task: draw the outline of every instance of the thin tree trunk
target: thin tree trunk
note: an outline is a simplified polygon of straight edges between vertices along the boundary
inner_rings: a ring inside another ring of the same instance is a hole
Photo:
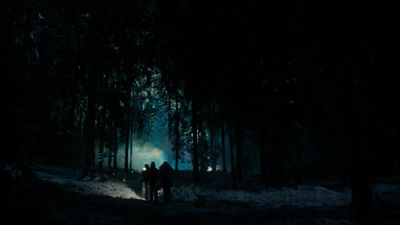
[[[132,100],[130,104],[131,108],[131,124],[130,122],[131,130],[131,139],[130,156],[129,167],[132,172],[133,151],[133,148],[135,133],[134,129],[133,131],[134,125],[135,111],[133,101],[134,103],[135,98],[134,93],[135,95],[134,87],[135,89],[135,85],[133,85],[132,88]]]
[[[100,138],[99,136],[100,141],[99,146],[99,156],[100,156],[104,153],[105,139],[105,131],[104,118],[103,118],[101,123]],[[103,163],[104,161],[104,157],[100,157],[98,161],[98,171],[101,173],[105,172],[104,171],[104,167]]]
[[[200,177],[204,175],[208,168],[207,168],[209,161],[207,157],[208,155],[207,141],[205,131],[204,125],[201,117],[199,117],[197,121],[198,123],[198,145],[199,165]]]
[[[114,173],[115,173],[117,172],[118,168],[117,161],[118,145],[118,134],[117,125],[115,121],[114,124],[114,137],[113,154],[113,169]],[[112,174],[114,175],[116,174],[114,174]]]
[[[108,121],[109,125],[109,129],[111,130],[111,137],[108,138],[109,145],[108,152],[108,161],[107,166],[108,170],[111,170],[112,158],[112,152],[114,148],[114,143],[113,143],[114,141],[113,136],[114,138],[113,131],[114,131],[113,128],[112,122]]]
[[[213,119],[214,113],[212,99],[211,97],[209,100],[209,110],[208,121],[208,125],[210,132],[210,147],[209,152],[211,157],[209,158],[211,159],[212,171],[216,171],[217,159],[217,153],[215,149],[215,128]]]
[[[78,130],[78,136],[81,137],[83,136],[83,130],[84,128],[83,129],[84,125],[83,127],[84,123],[84,118],[83,114],[84,115],[82,107],[80,107],[79,119]]]
[[[236,151],[236,161],[237,181],[241,182],[243,177],[242,172],[242,168],[243,152],[242,148],[243,140],[243,134],[241,126],[239,125],[240,126],[236,129],[235,129]]]
[[[128,96],[127,99],[127,109],[126,114],[127,118],[125,130],[125,155],[124,166],[124,170],[125,174],[128,174],[129,170],[128,164],[129,160],[129,152],[130,134],[130,122],[131,124],[130,118],[131,114],[130,109],[130,97],[131,91],[130,84],[128,84],[129,86],[127,89]]]
[[[133,155],[133,146],[134,142],[132,134],[133,134],[133,128],[131,125],[131,136],[132,136],[130,140],[130,147],[129,152],[130,150],[129,156],[130,154],[129,159],[129,167],[130,171],[132,171],[132,167]]]
[[[65,156],[65,163],[69,166],[71,166],[73,161],[74,141],[76,129],[75,126],[76,113],[75,112],[76,108],[77,94],[76,95],[77,89],[77,79],[74,79],[74,82],[71,95],[70,96],[70,107],[68,113],[68,121],[67,125],[71,133],[67,141],[67,146]]]
[[[87,113],[86,130],[86,142],[85,155],[83,175],[84,176],[88,175],[90,171],[94,166],[95,146],[95,135],[96,101],[95,99],[96,93],[95,94],[96,84],[95,71],[90,71],[89,74],[89,88]]]
[[[258,136],[259,150],[260,168],[260,173],[263,179],[265,179],[267,176],[267,159],[266,154],[267,156],[266,150],[267,152],[266,147],[265,136],[266,134],[264,126],[259,128]]]
[[[131,113],[130,128],[131,141],[130,142],[130,154],[129,167],[132,172],[133,151],[134,139],[134,122],[134,114],[133,101],[131,101],[132,104],[130,105],[131,109]],[[133,95],[133,93],[131,94]],[[135,96],[131,96],[133,97]]]
[[[180,131],[179,127],[180,123],[180,117],[178,103],[178,90],[176,90],[175,97],[175,136],[175,171],[178,171],[179,169],[179,163],[180,145]]]
[[[171,145],[172,141],[172,114],[171,116],[172,112],[172,106],[171,99],[168,94],[168,101],[167,99],[168,103],[168,140]]]
[[[225,134],[224,129],[225,129],[224,125],[224,121],[222,119],[221,124],[221,143],[222,159],[222,170],[225,174],[227,171],[226,162],[226,158],[225,141]]]
[[[236,187],[237,182],[236,179],[236,173],[235,160],[234,156],[233,135],[232,126],[229,126],[229,130],[228,134],[229,136],[230,154],[231,165],[232,183],[233,187]]]
[[[195,97],[193,97],[192,102],[192,119],[191,123],[192,127],[193,143],[192,163],[193,167],[193,176],[194,182],[198,183],[199,181],[199,165],[198,146],[198,140],[197,135],[198,137],[197,131],[198,127],[197,108],[197,101]]]

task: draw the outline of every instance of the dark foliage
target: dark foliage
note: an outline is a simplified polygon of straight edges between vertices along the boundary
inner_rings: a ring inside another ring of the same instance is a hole
[[[153,97],[149,88],[158,88],[168,103],[156,107],[167,107],[170,140],[177,162],[185,150],[193,154],[194,180],[199,182],[200,174],[210,165],[215,169],[218,161],[230,162],[234,184],[241,181],[247,172],[257,170],[265,182],[277,178],[291,178],[299,182],[306,176],[348,175],[352,177],[354,206],[374,207],[370,188],[374,176],[398,174],[400,170],[397,85],[398,26],[395,22],[396,7],[382,3],[369,3],[358,1],[350,3],[269,3],[238,1],[155,0],[81,1],[13,0],[1,2],[0,42],[4,97],[3,118],[12,124],[5,129],[12,147],[4,148],[4,161],[23,163],[36,159],[83,168],[84,176],[95,167],[96,141],[102,143],[100,152],[109,151],[108,169],[116,169],[116,152],[120,138],[126,144],[125,172],[128,172],[128,153],[132,135],[143,135],[151,126],[156,110],[150,107],[145,108],[141,101]],[[155,73],[160,75],[157,87],[153,87]]]

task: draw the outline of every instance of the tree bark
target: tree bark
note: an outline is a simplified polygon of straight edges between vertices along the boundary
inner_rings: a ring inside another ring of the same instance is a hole
[[[213,117],[214,117],[214,112],[212,99],[210,96],[209,101],[209,106],[208,125],[210,133],[210,148],[209,150],[212,168],[212,171],[216,171],[217,160],[218,156],[217,158],[218,153],[216,152],[215,145],[215,129]]]
[[[114,136],[113,140],[114,138],[113,145],[113,171],[116,172],[117,172],[118,168],[117,160],[118,146],[118,129],[117,124],[114,120]]]
[[[172,107],[171,98],[168,94],[168,101],[167,99],[168,103],[168,140],[171,145],[172,145],[172,132],[173,134],[172,127],[172,121],[173,119],[171,113],[172,115]]]
[[[352,165],[351,177],[352,199],[351,204],[353,208],[357,210],[368,211],[375,209],[375,200],[374,202],[372,187],[373,183],[373,179],[372,175],[373,165],[370,158],[370,149],[369,139],[366,133],[369,132],[366,127],[362,128],[363,126],[361,121],[359,125],[354,125],[354,121],[360,118],[353,118],[352,123],[353,129],[350,129],[351,134],[348,134],[353,138],[349,140],[351,149],[351,161]]]
[[[191,123],[192,127],[193,143],[192,156],[193,174],[193,178],[194,182],[198,183],[199,181],[199,165],[198,146],[198,131],[197,133],[198,125],[197,106],[197,101],[195,97],[193,97],[192,100],[192,118]]]
[[[243,134],[241,126],[238,126],[235,130],[236,149],[236,170],[237,172],[236,177],[238,182],[242,181],[243,177],[242,172],[242,158],[243,153],[242,150]]]
[[[100,133],[99,138],[99,155],[103,154],[104,153],[105,139],[105,127],[104,120],[105,122],[104,115],[102,115],[103,119],[102,117],[101,125],[99,133]],[[99,159],[98,162],[98,171],[101,173],[105,172],[104,171],[104,166],[103,161],[104,163],[104,157],[101,158],[103,159]]]
[[[221,122],[221,144],[222,160],[222,170],[225,174],[227,171],[226,162],[226,158],[225,141],[225,135],[224,128],[225,130],[224,121],[223,119]]]
[[[90,171],[94,166],[95,148],[95,131],[96,97],[95,99],[96,93],[96,84],[95,71],[91,70],[93,71],[89,71],[89,88],[88,101],[87,112],[86,131],[86,142],[85,155],[83,175],[84,176],[88,175]]]
[[[110,144],[109,143],[108,156],[108,161],[107,166],[108,170],[111,170],[112,164],[112,158],[113,154],[112,154],[114,150],[114,134],[113,123],[109,121],[109,128],[111,131],[111,137],[108,138],[108,140]]]
[[[175,97],[175,149],[175,171],[178,171],[179,169],[179,163],[180,145],[180,131],[179,127],[180,123],[180,117],[178,103],[179,100],[178,95],[178,90],[176,90]]]
[[[130,134],[130,122],[131,124],[130,118],[131,114],[130,109],[130,99],[131,101],[130,95],[131,89],[130,84],[131,86],[130,82],[128,85],[127,92],[128,97],[127,98],[127,103],[126,105],[127,109],[126,113],[127,119],[125,126],[125,155],[124,166],[124,170],[125,174],[128,174],[129,170],[128,164],[129,160],[129,152]]]
[[[231,166],[232,182],[233,187],[236,187],[237,182],[236,179],[236,170],[235,163],[234,150],[234,146],[233,135],[232,126],[229,126],[229,130],[228,133],[229,137],[230,153]]]
[[[260,169],[260,173],[263,179],[265,179],[267,176],[268,171],[267,164],[267,153],[265,136],[266,136],[265,128],[263,127],[259,127],[258,136],[259,151]],[[260,126],[262,126],[261,124]]]

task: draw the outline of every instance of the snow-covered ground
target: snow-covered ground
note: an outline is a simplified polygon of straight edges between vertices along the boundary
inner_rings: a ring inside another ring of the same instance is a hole
[[[109,196],[114,198],[131,199],[135,199],[142,200],[144,199],[137,194],[124,182],[116,180],[112,180],[102,181],[101,177],[96,177],[93,179],[87,178],[81,179],[77,179],[78,177],[77,173],[69,169],[49,167],[40,167],[35,172],[38,178],[44,181],[50,182],[62,185],[62,187],[75,192],[82,193],[80,194]]]
[[[292,207],[332,207],[348,205],[351,199],[350,191],[348,190],[341,192],[334,191],[320,186],[313,186],[301,185],[296,188],[290,188],[286,187],[274,189],[266,189],[256,192],[249,192],[241,190],[228,190],[224,191],[206,190],[192,186],[174,187],[172,191],[175,198],[179,200],[188,201],[197,201],[202,198],[205,201],[213,201],[236,202],[244,203],[256,207],[269,208]]]
[[[209,187],[201,187],[193,185],[183,184],[185,185],[176,185],[172,190],[174,199],[179,201],[190,202],[204,201],[209,202],[241,203],[257,208],[261,207],[265,209],[271,208],[290,207],[324,207],[328,208],[349,205],[351,198],[350,190],[335,191],[321,186],[301,185],[296,188],[291,188],[287,187],[272,189],[274,188],[265,189],[255,192],[240,190],[227,190],[219,191]],[[108,196],[116,198],[143,200],[141,193],[137,193],[124,182],[117,180],[109,180],[103,181],[99,178],[89,179],[77,179],[77,174],[72,170],[63,168],[43,167],[38,167],[36,174],[41,180],[62,185],[63,188],[83,194],[90,194]],[[136,182],[140,182],[139,178]]]
[[[73,170],[60,167],[37,165],[33,170],[37,177],[44,182],[32,182],[30,186],[25,186],[23,182],[10,198],[16,205],[11,211],[20,216],[21,206],[30,209],[37,206],[37,202],[44,202],[28,218],[37,215],[36,219],[42,222],[43,215],[54,224],[161,224],[231,224],[327,224],[331,225],[348,224],[357,224],[348,208],[351,198],[351,192],[347,184],[341,185],[336,185],[340,179],[327,179],[335,185],[325,183],[321,180],[305,182],[305,185],[275,188],[264,188],[258,184],[250,182],[235,189],[230,189],[229,175],[221,173],[209,174],[203,178],[202,183],[196,185],[191,182],[191,174],[182,172],[177,174],[173,191],[174,201],[170,204],[160,204],[155,206],[142,200],[142,183],[140,174],[131,174],[125,182],[122,177],[116,178],[108,178],[96,176],[92,178],[79,179],[80,174]],[[375,198],[381,214],[375,215],[373,224],[398,224],[398,217],[400,198],[400,183],[396,181],[381,180],[373,187]],[[55,188],[50,183],[56,184],[60,188]]]
[[[216,185],[196,185],[189,183],[178,183],[172,189],[173,197],[176,202],[208,202],[217,205],[221,203],[225,204],[236,203],[256,208],[271,209],[286,208],[290,207],[299,208],[312,208],[327,209],[349,205],[351,200],[351,191],[348,187],[334,190],[317,185],[300,185],[296,187],[268,188],[264,188],[257,191],[249,191],[241,189],[233,190],[218,190]],[[116,179],[101,179],[100,177],[80,179],[77,173],[70,169],[55,167],[38,166],[35,172],[37,176],[41,180],[58,184],[63,188],[86,195],[94,195],[107,196],[115,198],[144,200],[142,196],[142,189],[137,187],[142,187],[140,175],[126,182]],[[379,199],[392,197],[400,193],[400,185],[392,184],[376,184],[373,189],[379,204]]]

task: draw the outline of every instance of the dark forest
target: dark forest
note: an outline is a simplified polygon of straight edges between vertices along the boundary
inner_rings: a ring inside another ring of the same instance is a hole
[[[188,0],[58,0],[6,0],[0,3],[0,62],[3,80],[3,118],[6,123],[0,164],[6,224],[32,221],[55,224],[333,224],[397,224],[400,220],[400,179],[398,74],[399,25],[396,21],[398,10],[393,3],[358,1],[344,2],[259,1],[219,0],[210,1]],[[165,160],[173,170],[172,201],[165,203],[165,189],[159,189],[160,203],[151,205],[142,193],[143,165],[155,162],[157,169]],[[106,186],[110,184],[122,187],[137,197],[119,197],[93,192],[88,195],[71,187]],[[306,197],[300,201],[299,194],[311,192],[343,195],[343,202],[324,208],[336,200],[313,200]],[[280,205],[271,203],[272,193],[285,193],[290,191],[294,195],[285,200],[272,196]],[[58,184],[55,180],[66,179],[68,173],[73,179]],[[264,205],[256,205],[265,197]]]

